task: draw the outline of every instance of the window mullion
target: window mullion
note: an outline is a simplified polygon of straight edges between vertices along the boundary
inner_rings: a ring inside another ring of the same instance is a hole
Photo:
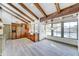
[[[64,35],[64,24],[65,23],[61,22],[61,36],[63,39]]]

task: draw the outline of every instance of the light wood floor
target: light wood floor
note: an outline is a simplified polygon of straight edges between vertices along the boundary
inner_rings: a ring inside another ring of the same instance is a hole
[[[74,47],[67,45],[55,42],[48,40],[43,40],[39,42],[37,42],[35,43],[27,39],[19,39],[17,40],[8,40],[6,41],[5,48],[3,54],[5,56],[74,56],[78,55],[78,49],[75,47]]]

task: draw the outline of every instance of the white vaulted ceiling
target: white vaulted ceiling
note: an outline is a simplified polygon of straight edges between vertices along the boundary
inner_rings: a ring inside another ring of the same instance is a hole
[[[63,9],[73,5],[77,3],[60,3],[60,8]]]
[[[41,3],[40,5],[43,9],[47,15],[48,15],[57,11],[55,5],[56,4],[50,3],[45,4],[47,3]]]
[[[35,15],[37,15],[39,18],[43,17],[43,16],[39,10],[35,7],[33,3],[26,3],[25,5],[31,10],[32,10],[33,13],[34,11]]]
[[[43,13],[45,13],[47,17],[48,15],[52,14],[52,13],[57,12],[57,9],[55,3],[36,3],[37,5],[39,5],[39,6],[35,6],[35,3],[21,3],[24,4],[30,11],[27,10],[27,9],[23,8],[23,6],[20,5],[19,3],[11,3],[12,5],[15,6],[16,8],[13,8],[12,6],[6,3],[1,3],[0,5],[1,5],[1,7],[5,10],[16,16],[17,17],[27,22],[29,21],[29,22],[32,22],[32,20],[36,21],[35,20],[39,20],[39,18],[45,17],[45,15]],[[73,5],[77,3],[59,3],[59,7],[60,7],[60,9],[63,9]],[[27,16],[23,15],[21,12],[18,11],[16,8],[18,8],[20,11],[22,11],[23,13],[26,14]],[[40,5],[41,9],[39,8]],[[8,9],[6,7],[8,7]],[[12,12],[13,10],[14,12]],[[21,18],[20,16],[22,16]],[[12,20],[14,22],[15,20],[14,21]],[[6,6],[4,7],[4,6]],[[9,10],[9,9],[11,9]],[[30,11],[32,11],[30,12]],[[14,13],[14,12],[16,12]],[[37,16],[35,17],[35,16]],[[33,19],[31,20],[31,19]],[[27,17],[28,16],[28,17]],[[17,20],[17,19],[16,19]],[[11,21],[11,20],[10,20]]]
[[[12,4],[22,11],[29,16],[34,19],[35,19],[35,17],[31,15],[28,11],[23,8],[18,4],[12,3]]]

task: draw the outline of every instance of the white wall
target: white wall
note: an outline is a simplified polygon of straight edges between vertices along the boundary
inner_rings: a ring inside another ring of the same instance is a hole
[[[39,34],[39,40],[44,39],[46,37],[45,30],[45,23],[41,22],[37,20],[35,22],[31,22],[30,32],[29,30],[29,32],[33,34],[36,33],[34,34]]]
[[[42,22],[38,25],[40,25],[39,28],[39,40],[41,40],[45,38],[46,36],[46,32],[45,23]]]
[[[40,21],[39,20],[35,20],[35,33],[39,33],[39,27],[40,29],[39,25]]]
[[[73,14],[67,15],[53,19],[53,23],[64,22],[74,21],[78,19],[77,13]]]
[[[78,53],[79,51],[79,12],[78,14]]]
[[[31,27],[30,32],[31,33],[37,33],[38,35],[39,31],[39,22],[40,24],[39,20],[35,20],[35,21],[30,23],[30,29]]]
[[[30,24],[30,28],[29,33],[34,34],[34,22],[31,22]]]

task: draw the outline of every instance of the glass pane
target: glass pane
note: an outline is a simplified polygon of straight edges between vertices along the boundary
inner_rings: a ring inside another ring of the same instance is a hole
[[[53,24],[53,28],[54,28],[53,32],[54,36],[62,37],[61,36],[61,23],[56,23],[58,24]]]
[[[77,22],[70,22],[70,32],[75,32],[76,34],[77,30]]]
[[[78,39],[77,38],[77,22],[70,22],[70,38]]]
[[[77,39],[77,33],[70,33],[70,38]]]
[[[56,32],[54,30],[53,35],[54,36],[56,36]]]
[[[64,37],[70,38],[77,39],[77,22],[66,22],[68,23],[64,23]]]
[[[47,24],[46,27],[46,35],[51,35],[51,24]]]
[[[64,37],[70,38],[69,37],[69,23],[64,23]]]
[[[64,32],[64,37],[69,38],[69,32]]]

